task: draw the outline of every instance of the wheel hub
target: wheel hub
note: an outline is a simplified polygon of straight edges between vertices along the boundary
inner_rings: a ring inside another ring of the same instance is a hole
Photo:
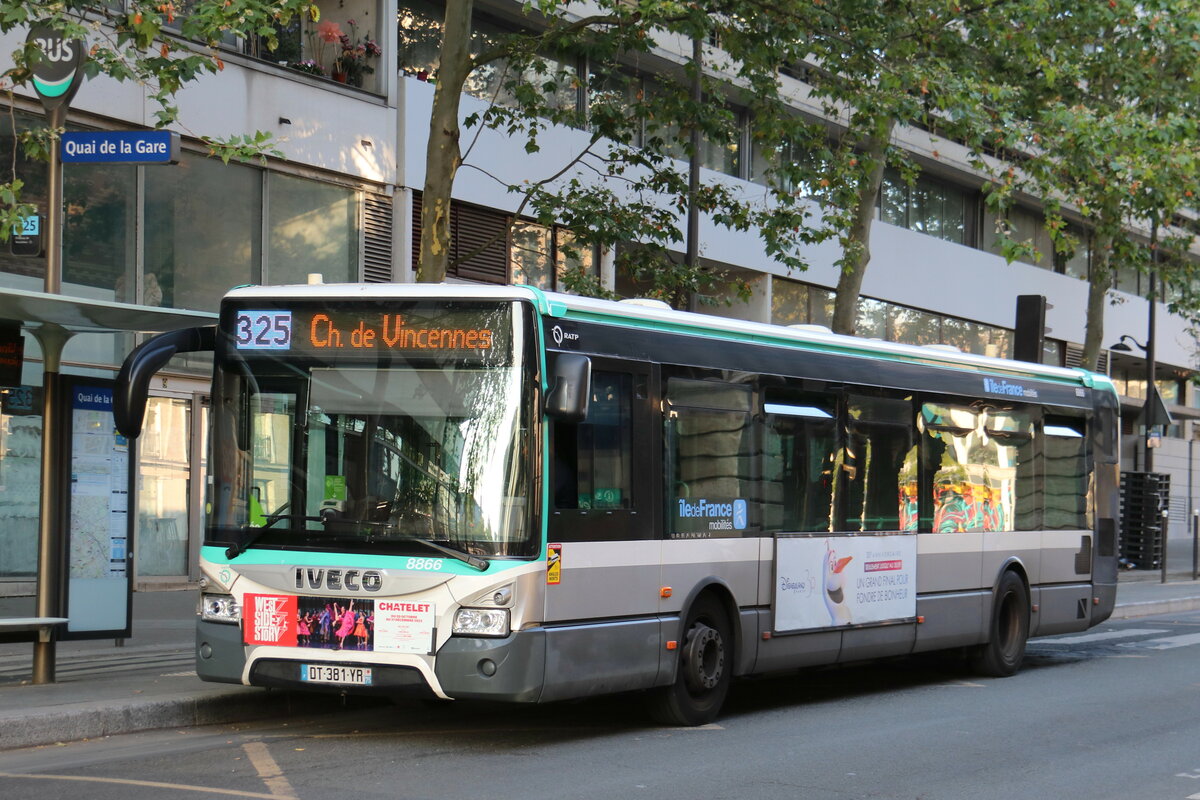
[[[719,631],[701,623],[697,623],[690,632],[684,648],[683,657],[684,678],[689,689],[695,692],[711,690],[719,683],[723,673],[724,655],[723,642]]]

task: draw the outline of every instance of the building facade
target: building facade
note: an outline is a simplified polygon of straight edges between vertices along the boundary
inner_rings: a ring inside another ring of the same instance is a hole
[[[70,165],[66,168],[62,303],[101,304],[145,315],[183,313],[210,319],[223,292],[236,285],[296,283],[317,272],[327,281],[412,281],[417,250],[426,140],[435,79],[442,2],[419,0],[330,0],[321,4],[321,23],[298,21],[280,29],[280,48],[229,41],[222,72],[202,78],[179,94],[182,158],[174,165]],[[858,335],[1012,357],[1016,296],[1031,294],[1048,297],[1046,361],[1072,367],[1081,357],[1087,291],[1088,249],[1039,263],[1006,262],[999,253],[966,150],[915,129],[895,134],[923,170],[914,185],[888,174],[879,206],[859,315]],[[521,142],[492,131],[481,131],[468,159],[488,170],[462,169],[455,184],[454,250],[471,256],[452,267],[451,281],[522,282],[557,290],[557,276],[565,266],[584,266],[617,292],[634,292],[614,269],[612,252],[574,252],[568,230],[514,217],[519,201],[505,185],[554,173],[586,142],[587,133],[563,128],[531,156]],[[193,580],[204,509],[203,482],[209,365],[201,358],[178,358],[155,382],[144,433],[129,452],[134,489],[128,512],[134,520],[133,567],[141,587]],[[24,329],[25,359],[19,383],[0,390],[0,596],[31,593],[36,572],[41,421],[42,354],[35,331],[49,319],[21,309],[24,298],[42,292],[46,259],[0,253],[0,309]],[[831,311],[838,253],[833,243],[812,248],[805,272],[791,273],[767,257],[756,234],[733,232],[704,221],[700,241],[703,261],[749,282],[752,299],[697,309],[709,313],[783,324],[827,324]],[[1156,454],[1155,470],[1172,475],[1172,529],[1179,534],[1194,505],[1193,442],[1200,402],[1188,379],[1196,360],[1196,340],[1185,322],[1159,305],[1155,332],[1159,388],[1175,419]],[[68,130],[125,130],[149,127],[155,110],[144,87],[102,78],[85,83],[71,105]],[[141,335],[135,326],[75,325],[61,357],[63,375],[109,381]],[[1126,469],[1141,469],[1145,450],[1136,419],[1145,397],[1145,362],[1136,355],[1108,352],[1104,364],[1123,391]],[[1143,276],[1124,271],[1105,314],[1106,342],[1115,342],[1124,334],[1146,342],[1148,310]],[[209,158],[203,137],[260,131],[275,133],[282,156],[247,165]],[[762,159],[745,137],[745,146],[705,150],[705,170],[761,194]],[[520,23],[519,2],[479,2],[475,26],[479,45]],[[0,117],[0,146],[11,153],[17,130],[42,123],[37,100],[17,92],[13,113]],[[502,66],[472,76],[464,114],[504,100]],[[17,160],[27,199],[45,208],[47,188],[45,166]],[[1017,210],[1010,222],[1035,238],[1042,229],[1036,207]],[[802,78],[782,76],[799,110],[811,114]],[[332,26],[363,54],[348,69]],[[665,47],[657,63],[681,62],[686,53]],[[560,102],[586,104],[581,90],[565,93]],[[656,66],[652,62],[639,77],[651,87]],[[24,36],[10,35],[2,44],[11,52]]]

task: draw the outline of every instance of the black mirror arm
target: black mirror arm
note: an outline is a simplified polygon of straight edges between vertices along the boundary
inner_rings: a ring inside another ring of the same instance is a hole
[[[118,375],[114,396],[113,411],[118,433],[130,439],[135,439],[140,435],[143,424],[150,380],[176,354],[186,352],[214,351],[216,326],[205,326],[171,331],[154,336],[134,349],[126,358]]]

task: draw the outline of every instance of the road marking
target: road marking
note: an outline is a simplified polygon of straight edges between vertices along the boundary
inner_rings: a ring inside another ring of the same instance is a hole
[[[61,781],[110,784],[199,792],[217,795],[251,798],[260,798],[264,800],[278,800],[278,795],[210,787],[140,780],[66,775],[42,774],[27,774],[0,772],[0,778]]]
[[[1030,645],[1045,644],[1071,644],[1084,643],[1167,633],[1166,629],[1146,629],[1135,628],[1082,634],[1075,634],[1051,637],[1039,638],[1031,641]]]
[[[270,791],[271,796],[278,798],[289,798],[296,800],[296,796],[294,791],[281,769],[270,753],[266,743],[259,741],[251,741],[243,744],[243,749],[246,753],[251,763]]]
[[[1130,647],[1136,647],[1155,650],[1163,650],[1196,645],[1200,643],[1200,633],[1182,635],[1154,639],[1133,643],[1125,643],[1121,646]]]

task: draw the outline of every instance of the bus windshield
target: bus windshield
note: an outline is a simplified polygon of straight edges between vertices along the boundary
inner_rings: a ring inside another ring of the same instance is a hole
[[[282,304],[275,308],[225,309],[232,333],[217,359],[213,429],[211,544],[348,552],[427,553],[429,542],[471,556],[527,556],[537,552],[533,541],[530,431],[532,378],[527,353],[529,323],[521,305],[511,303],[458,306],[393,301],[388,309]],[[267,333],[261,338],[253,331],[256,318]]]

